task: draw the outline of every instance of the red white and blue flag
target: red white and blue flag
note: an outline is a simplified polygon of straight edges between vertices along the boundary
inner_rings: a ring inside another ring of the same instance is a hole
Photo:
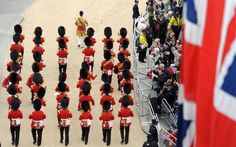
[[[186,0],[184,17],[183,56],[181,64],[181,81],[179,95],[179,99],[183,101],[182,118],[179,117],[178,147],[236,147],[236,12],[236,0]]]

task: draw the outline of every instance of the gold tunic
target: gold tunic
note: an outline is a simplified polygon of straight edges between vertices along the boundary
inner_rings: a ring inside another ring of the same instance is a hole
[[[76,34],[79,36],[86,36],[86,26],[88,26],[88,23],[86,19],[82,17],[80,17],[76,20],[75,24],[77,25],[77,30]]]

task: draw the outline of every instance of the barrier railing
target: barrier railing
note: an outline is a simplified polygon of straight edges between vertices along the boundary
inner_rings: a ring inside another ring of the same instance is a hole
[[[167,99],[162,99],[161,115],[161,117],[165,119],[169,126],[169,128],[176,129],[177,127],[177,117],[174,113],[171,107],[167,101],[165,100]]]

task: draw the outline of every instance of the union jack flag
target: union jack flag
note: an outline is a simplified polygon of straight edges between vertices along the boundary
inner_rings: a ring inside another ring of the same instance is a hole
[[[236,145],[236,63],[236,0],[186,0],[184,14],[183,58],[181,64],[181,81],[179,95],[179,99],[182,99],[183,105],[182,117],[179,118],[179,125],[178,146],[181,147],[235,147]]]

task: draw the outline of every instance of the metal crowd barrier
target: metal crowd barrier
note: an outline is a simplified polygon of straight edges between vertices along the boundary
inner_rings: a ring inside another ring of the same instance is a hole
[[[161,115],[162,119],[164,119],[169,126],[169,128],[174,129],[178,128],[177,127],[177,117],[174,113],[171,107],[167,101],[165,100],[167,99],[162,99]]]
[[[171,134],[174,133],[169,131],[171,130],[167,130],[162,127],[159,132],[160,140],[160,144],[161,146],[170,147],[176,147],[176,140],[177,142],[176,138],[176,135]]]

